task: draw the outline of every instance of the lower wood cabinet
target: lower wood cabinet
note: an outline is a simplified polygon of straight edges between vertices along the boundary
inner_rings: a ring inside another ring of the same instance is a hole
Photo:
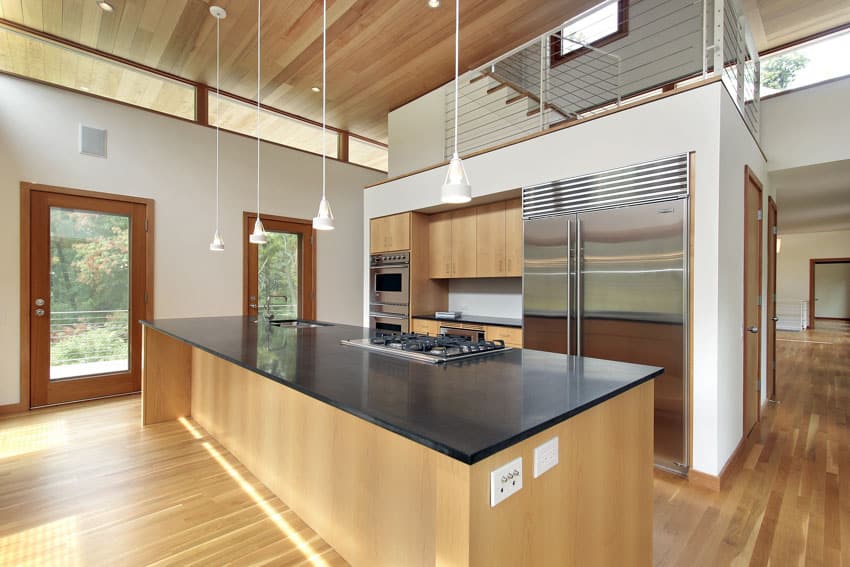
[[[503,340],[506,346],[517,348],[522,348],[522,330],[521,328],[465,323],[449,320],[441,321],[427,319],[413,318],[411,327],[413,332],[434,335],[440,334],[440,328],[444,325],[459,328],[484,331],[486,340]]]
[[[441,327],[441,322],[432,320],[414,318],[412,322],[412,332],[432,335],[438,335]]]

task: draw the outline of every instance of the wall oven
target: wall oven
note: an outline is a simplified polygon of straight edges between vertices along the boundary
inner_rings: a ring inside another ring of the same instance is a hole
[[[375,254],[370,256],[370,280],[369,303],[370,328],[386,332],[404,333],[409,332],[409,303],[410,299],[409,280],[409,251],[384,254]]]

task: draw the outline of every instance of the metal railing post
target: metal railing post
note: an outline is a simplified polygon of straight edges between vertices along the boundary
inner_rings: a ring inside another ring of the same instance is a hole
[[[713,73],[718,76],[722,76],[724,68],[724,34],[725,12],[724,0],[714,0],[714,29],[713,48],[714,62]]]
[[[548,68],[548,35],[541,36],[540,57],[540,71],[539,118],[538,122],[540,131],[544,130],[545,126],[545,105],[546,83],[546,71]]]

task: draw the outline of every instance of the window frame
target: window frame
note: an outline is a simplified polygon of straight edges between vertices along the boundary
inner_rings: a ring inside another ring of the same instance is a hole
[[[566,23],[557,34],[550,34],[550,67],[552,68],[585,54],[592,51],[584,46],[564,54],[561,53],[563,40],[563,28],[571,22]],[[628,26],[629,0],[616,0],[617,5],[618,25],[616,31],[594,41],[590,45],[591,47],[598,48],[617,40],[626,37],[630,31]],[[600,2],[597,7],[604,2]]]

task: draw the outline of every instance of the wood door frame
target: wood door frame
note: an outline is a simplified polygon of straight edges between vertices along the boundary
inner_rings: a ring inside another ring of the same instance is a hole
[[[746,438],[752,430],[747,431],[747,420],[746,411],[748,396],[752,396],[751,388],[748,388],[747,379],[747,358],[746,345],[747,305],[746,291],[747,269],[750,261],[747,249],[747,200],[746,195],[749,182],[753,183],[759,194],[758,202],[759,210],[763,210],[764,198],[763,185],[754,172],[749,166],[745,166],[744,186],[744,200],[743,245],[744,256],[743,263],[743,338],[742,344],[743,354],[743,366],[742,371],[743,392],[742,407],[743,411],[742,421],[743,437]],[[759,294],[761,297],[763,290],[762,286],[763,272],[763,230],[764,224],[761,224],[758,231],[758,248],[759,252],[758,277]],[[762,337],[763,333],[758,336],[758,353],[756,363],[756,370],[761,387],[761,371]],[[761,406],[761,388],[759,388],[759,397],[756,401],[756,419],[753,428],[760,422]],[[762,306],[758,305],[758,325],[762,326]]]
[[[20,298],[20,399],[18,403],[0,406],[0,414],[21,412],[30,410],[31,366],[30,351],[31,347],[30,334],[30,303],[29,292],[31,284],[31,256],[30,252],[31,240],[30,225],[32,193],[37,191],[57,194],[115,201],[144,205],[147,222],[145,269],[145,292],[149,296],[143,315],[145,319],[153,319],[154,308],[154,200],[139,197],[39,184],[23,181],[20,185]]]
[[[768,256],[767,260],[768,266],[767,289],[765,295],[767,299],[766,303],[767,307],[766,321],[769,331],[766,341],[767,352],[773,354],[773,360],[767,360],[768,367],[766,373],[767,399],[776,401],[776,323],[773,319],[776,315],[776,287],[778,263],[777,253],[777,244],[778,234],[772,234],[772,228],[778,228],[778,207],[772,196],[768,196],[768,204],[767,227],[768,241],[767,250]]]
[[[810,258],[809,263],[809,328],[815,328],[815,299],[814,295],[815,291],[815,266],[818,264],[845,263],[850,263],[850,257],[844,258]],[[821,319],[847,320],[848,319],[836,318],[822,318]]]
[[[299,270],[303,280],[299,288],[299,307],[301,312],[300,319],[315,319],[317,315],[317,247],[316,230],[312,228],[311,220],[260,213],[260,219],[264,222],[280,222],[301,225],[306,225],[310,227],[309,233],[311,237],[312,256],[308,265],[302,264]],[[249,278],[249,256],[252,244],[248,240],[248,236],[251,232],[257,216],[256,212],[243,211],[243,229],[242,233],[243,249],[243,292],[242,311],[244,316],[249,316],[248,300],[250,283]],[[309,290],[313,293],[310,302],[304,299],[303,294]],[[260,301],[258,296],[257,303],[259,309]],[[307,234],[306,230],[301,234]]]

